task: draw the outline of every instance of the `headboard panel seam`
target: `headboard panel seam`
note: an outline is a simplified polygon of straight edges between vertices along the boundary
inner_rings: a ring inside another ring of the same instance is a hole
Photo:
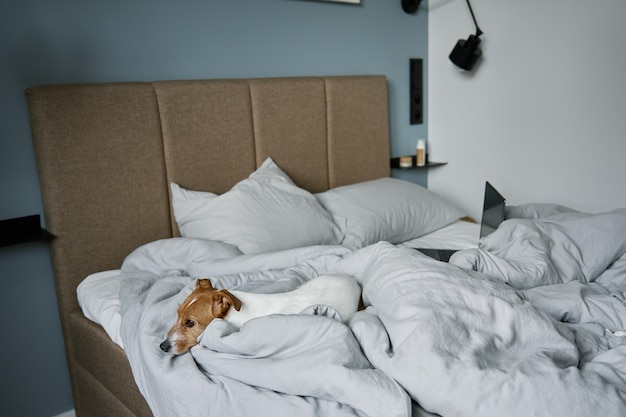
[[[166,182],[165,183],[166,190],[165,191],[169,198],[169,202],[168,207],[170,220],[171,234],[172,237],[176,237],[180,235],[174,216],[173,207],[171,203],[172,199],[170,187],[169,185],[171,173],[168,171],[168,167],[166,155],[164,136],[163,126],[162,107],[157,92],[155,83],[151,81],[150,85],[153,91],[156,102],[159,128],[161,136],[161,140],[163,145],[163,159],[162,161],[165,173]]]

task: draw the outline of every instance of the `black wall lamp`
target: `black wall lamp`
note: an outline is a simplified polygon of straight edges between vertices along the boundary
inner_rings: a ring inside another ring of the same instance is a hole
[[[468,7],[476,29],[476,33],[469,36],[467,40],[460,39],[455,46],[448,58],[458,67],[467,71],[471,71],[482,55],[482,52],[479,46],[481,42],[480,36],[483,34],[482,30],[479,28],[469,0],[466,0]],[[401,0],[402,7],[405,12],[409,14],[413,14],[416,13],[422,0]]]
[[[410,14],[414,14],[417,11],[420,4],[422,0],[402,0],[402,7],[405,12]]]
[[[470,35],[467,40],[460,39],[448,57],[455,65],[464,70],[471,71],[479,59],[482,55],[482,52],[479,46],[481,41],[479,37],[484,33],[481,30],[478,26],[472,9],[469,0],[466,0],[473,21],[476,28],[476,32],[474,35]]]

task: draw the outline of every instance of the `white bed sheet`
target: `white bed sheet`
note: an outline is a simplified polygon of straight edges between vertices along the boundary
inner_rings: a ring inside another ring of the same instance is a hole
[[[404,246],[412,248],[424,248],[439,249],[460,250],[473,248],[477,248],[480,232],[480,224],[463,220],[459,220],[442,228],[428,234],[399,244],[399,246]]]
[[[121,271],[117,269],[91,274],[82,281],[77,288],[78,301],[84,315],[92,321],[102,326],[111,339],[123,349],[123,344],[120,334],[120,327],[121,323],[119,294],[121,277]],[[423,248],[454,249],[459,250],[477,247],[480,225],[475,223],[460,220],[440,229],[415,239],[397,245],[413,248]]]
[[[88,276],[78,285],[77,290],[78,302],[85,316],[92,321],[101,325],[112,340],[121,347],[123,348],[123,344],[120,332],[121,321],[119,292],[121,283],[121,270],[117,269],[95,273]]]

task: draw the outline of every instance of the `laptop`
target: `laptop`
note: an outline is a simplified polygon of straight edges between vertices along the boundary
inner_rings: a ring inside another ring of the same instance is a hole
[[[504,221],[506,201],[504,197],[487,181],[485,185],[480,233],[480,238],[486,237],[498,228],[499,225]],[[433,258],[444,262],[448,262],[451,256],[459,250],[428,248],[415,248],[419,251]]]

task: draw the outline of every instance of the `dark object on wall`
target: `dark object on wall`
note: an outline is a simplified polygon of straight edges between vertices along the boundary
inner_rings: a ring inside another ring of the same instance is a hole
[[[481,42],[477,35],[470,35],[467,40],[459,40],[449,56],[450,59],[455,65],[464,70],[471,71],[482,54],[482,52],[479,47],[480,42]]]
[[[419,6],[422,0],[402,0],[402,7],[405,12],[409,14],[413,14],[417,12]]]
[[[51,239],[54,236],[46,230],[40,227],[40,215],[32,215],[28,216],[10,219],[0,221],[0,247],[7,246],[34,241]]]
[[[410,124],[422,124],[423,122],[423,60],[418,58],[412,58],[410,61]]]
[[[481,30],[478,26],[472,9],[469,0],[466,0],[474,23],[476,28],[476,32],[474,35],[470,35],[467,40],[460,39],[449,56],[449,58],[455,65],[464,70],[471,71],[479,59],[482,55],[482,52],[479,46],[481,41],[479,37],[484,33]]]

